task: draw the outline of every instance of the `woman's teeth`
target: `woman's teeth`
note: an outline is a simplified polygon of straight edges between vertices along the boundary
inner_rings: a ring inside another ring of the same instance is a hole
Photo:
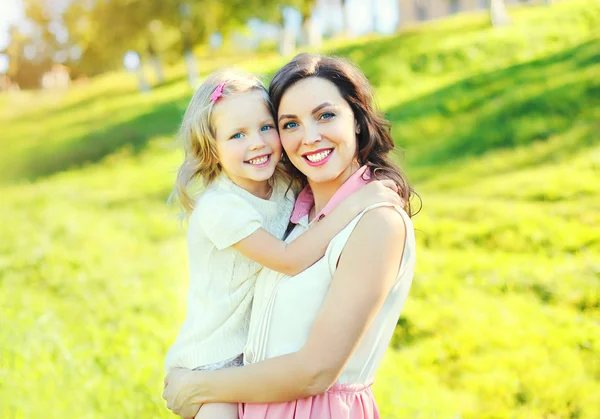
[[[266,163],[269,158],[269,156],[267,155],[261,157],[249,160],[248,159],[248,163],[255,165],[258,165]]]
[[[323,151],[319,153],[307,155],[305,157],[310,161],[314,163],[321,161],[329,155],[332,151],[331,149],[329,150]]]

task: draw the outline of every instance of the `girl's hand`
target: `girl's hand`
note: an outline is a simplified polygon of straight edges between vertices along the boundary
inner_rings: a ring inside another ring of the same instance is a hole
[[[174,414],[178,415],[184,419],[193,419],[200,409],[201,404],[194,402],[194,391],[197,385],[197,375],[201,372],[180,368],[171,371],[164,380],[164,390],[162,396],[167,402],[167,406]]]
[[[371,182],[357,191],[357,192],[346,199],[353,200],[355,205],[356,205],[359,213],[368,207],[375,204],[383,202],[388,202],[401,207],[405,206],[404,200],[400,197],[398,185],[394,181],[387,179],[382,180],[376,180]]]
[[[380,203],[385,202],[405,208],[405,203],[399,194],[399,189],[396,183],[388,178],[382,180],[375,180],[362,187],[357,191],[344,199],[330,214],[337,219],[343,221],[345,225],[370,206]]]

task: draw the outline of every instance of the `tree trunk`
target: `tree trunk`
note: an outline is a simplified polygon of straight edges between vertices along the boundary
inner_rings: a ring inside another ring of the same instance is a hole
[[[136,72],[138,80],[138,87],[140,92],[147,92],[151,90],[150,86],[146,80],[143,67],[144,66],[140,65]]]
[[[295,52],[298,39],[297,38],[298,34],[294,32],[290,26],[290,19],[293,19],[293,15],[296,10],[285,6],[282,9],[282,26],[280,44],[280,54],[285,56],[286,55],[290,55]]]
[[[353,38],[355,34],[353,32],[350,26],[350,21],[347,10],[347,0],[341,0],[341,10],[344,23],[344,35],[348,38]]]
[[[149,56],[150,62],[154,72],[156,81],[158,84],[162,84],[165,80],[161,61],[156,51],[152,45],[151,39],[148,43],[147,51]]]
[[[195,90],[198,86],[198,81],[199,81],[197,61],[195,56],[190,48],[185,50],[184,55],[184,60],[186,67],[186,72],[188,80],[188,83],[191,88]]]
[[[281,31],[281,34],[279,51],[281,55],[286,56],[293,54],[295,51],[295,36],[287,29],[284,26]]]
[[[304,20],[303,25],[304,38],[311,49],[315,50],[319,50],[322,44],[322,36],[318,28],[314,23],[312,17],[309,17]]]
[[[372,21],[373,19],[372,27],[372,31],[373,33],[377,33],[378,15],[377,0],[372,0]]]
[[[509,15],[505,5],[504,0],[490,0],[490,18],[491,24],[495,27],[505,26],[511,23]]]
[[[424,21],[429,19],[429,13],[428,6],[430,5],[426,4],[423,0],[414,0],[414,5],[418,21]]]

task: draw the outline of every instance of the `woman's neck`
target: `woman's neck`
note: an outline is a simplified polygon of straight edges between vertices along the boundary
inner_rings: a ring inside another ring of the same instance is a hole
[[[309,217],[312,222],[312,217],[320,212],[346,180],[354,174],[360,167],[357,163],[352,163],[336,178],[327,182],[314,182],[309,179],[308,182],[312,191],[314,199],[314,206]]]

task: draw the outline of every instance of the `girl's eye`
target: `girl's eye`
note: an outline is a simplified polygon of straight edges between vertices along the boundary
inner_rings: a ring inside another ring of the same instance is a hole
[[[320,119],[330,119],[334,117],[335,115],[334,113],[328,112],[324,112],[320,117]]]
[[[262,126],[260,130],[262,131],[260,132],[264,132],[269,130],[275,127],[272,125],[265,125],[263,126]]]
[[[295,122],[288,122],[283,125],[283,129],[292,129],[297,127],[299,125]]]
[[[229,138],[231,139],[238,139],[242,138],[243,134],[241,133],[238,133],[234,134],[234,135]]]

